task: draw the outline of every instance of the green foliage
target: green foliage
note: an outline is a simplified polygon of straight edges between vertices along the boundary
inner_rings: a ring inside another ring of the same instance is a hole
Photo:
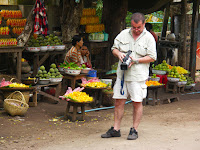
[[[103,0],[97,0],[96,10],[96,14],[99,18],[100,24],[101,22],[102,15],[103,5]]]

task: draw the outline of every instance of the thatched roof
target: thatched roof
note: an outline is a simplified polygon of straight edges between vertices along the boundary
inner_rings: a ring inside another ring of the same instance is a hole
[[[162,10],[166,4],[172,1],[173,0],[139,0],[137,1],[133,0],[129,0],[128,10],[131,12],[141,12],[145,14],[151,13],[159,10]]]

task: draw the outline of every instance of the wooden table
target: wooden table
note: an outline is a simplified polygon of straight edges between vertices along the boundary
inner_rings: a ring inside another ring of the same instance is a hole
[[[37,106],[37,94],[39,94],[43,97],[44,96],[49,98],[53,100],[54,100],[55,104],[57,104],[60,100],[58,97],[60,96],[61,88],[61,83],[63,82],[58,82],[60,83],[51,83],[43,85],[39,84],[38,84],[32,87],[35,89],[33,95],[33,102],[29,102],[29,105],[34,107]],[[44,87],[54,87],[56,88],[55,92],[56,90],[55,96],[53,96],[45,92],[44,91]]]
[[[74,89],[75,89],[75,84],[77,79],[78,80],[83,78],[87,78],[85,77],[89,74],[83,74],[75,75],[63,74],[63,79],[66,79],[71,81],[71,88]],[[64,85],[64,82],[63,83]]]
[[[148,104],[149,100],[148,101],[149,97],[149,92],[152,91],[152,97],[153,101],[152,99],[153,103],[153,105],[154,107],[157,101],[158,104],[158,89],[162,87],[164,87],[164,85],[159,85],[161,86],[148,86],[147,89],[147,96],[144,100],[143,103],[144,105]]]
[[[53,51],[39,52],[35,52],[23,51],[27,53],[32,53],[33,55],[33,76],[36,76],[38,69],[50,56],[53,57],[51,56],[63,54],[67,51],[64,50],[62,51]]]
[[[21,81],[21,64],[22,52],[24,49],[24,47],[18,46],[9,46],[5,47],[0,47],[0,53],[16,53],[17,55],[17,61],[16,70],[17,70],[16,74],[17,78]]]

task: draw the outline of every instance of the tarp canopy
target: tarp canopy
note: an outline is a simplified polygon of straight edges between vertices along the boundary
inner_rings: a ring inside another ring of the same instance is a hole
[[[133,0],[129,0],[128,7],[128,11],[133,12],[131,13],[137,12],[141,12],[145,14],[148,14],[156,11],[161,10],[164,8],[167,3],[172,2],[172,0],[137,0],[139,1]]]

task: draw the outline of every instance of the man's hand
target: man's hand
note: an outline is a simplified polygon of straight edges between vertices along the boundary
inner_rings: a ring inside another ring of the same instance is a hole
[[[125,53],[120,52],[118,49],[114,49],[112,52],[114,56],[118,57],[118,59],[122,62],[123,62],[123,58],[126,56]]]

